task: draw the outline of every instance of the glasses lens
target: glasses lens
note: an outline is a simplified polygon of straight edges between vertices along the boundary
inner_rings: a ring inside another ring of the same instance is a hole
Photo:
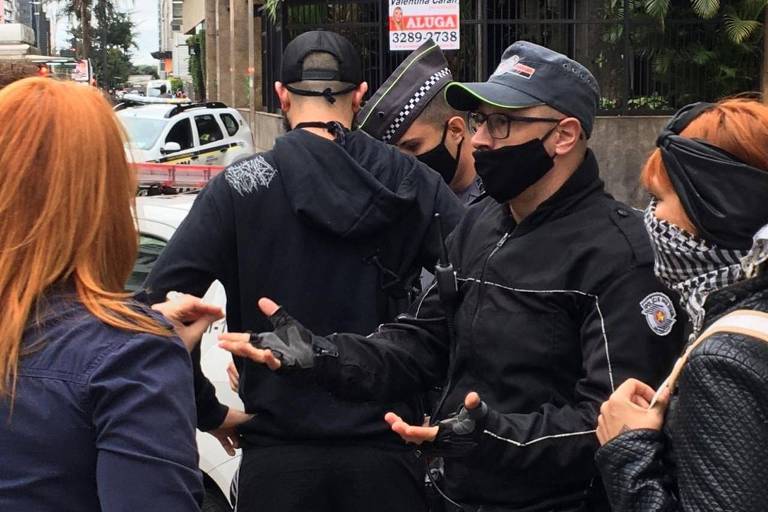
[[[475,112],[470,112],[468,116],[468,126],[471,133],[475,134],[483,123],[482,114]]]
[[[504,139],[508,137],[509,133],[509,119],[502,114],[495,113],[489,115],[487,121],[488,125],[487,128],[492,138],[499,139]]]

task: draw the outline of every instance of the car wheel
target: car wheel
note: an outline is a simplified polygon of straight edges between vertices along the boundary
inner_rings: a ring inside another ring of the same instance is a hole
[[[202,507],[202,512],[232,512],[232,509],[229,503],[218,489],[206,489],[205,495]]]

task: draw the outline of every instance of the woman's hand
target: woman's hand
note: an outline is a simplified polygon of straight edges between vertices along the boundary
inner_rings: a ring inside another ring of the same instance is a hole
[[[169,292],[165,302],[152,305],[152,309],[161,313],[173,326],[176,333],[182,340],[190,353],[197,345],[210,324],[224,317],[224,313],[220,307],[204,303],[201,299],[191,295],[174,292]]]
[[[669,391],[666,389],[662,392],[654,406],[650,407],[655,391],[650,386],[636,379],[628,379],[601,405],[596,434],[602,446],[615,437],[627,431],[639,429],[647,429],[660,430],[663,424],[665,411],[669,400]]]

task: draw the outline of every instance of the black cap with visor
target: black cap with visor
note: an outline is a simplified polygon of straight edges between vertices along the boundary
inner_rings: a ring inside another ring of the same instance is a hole
[[[316,30],[301,34],[292,40],[286,47],[283,53],[280,81],[284,84],[289,91],[295,94],[307,96],[323,96],[331,103],[335,102],[334,96],[345,94],[352,91],[364,81],[360,56],[358,51],[348,39],[336,33],[323,30]],[[333,56],[338,65],[331,68],[309,68],[304,65],[304,60],[308,55],[320,52],[327,53]],[[290,84],[307,81],[320,82],[339,82],[346,85],[335,90],[331,87],[327,87],[322,90],[314,90],[294,87]]]

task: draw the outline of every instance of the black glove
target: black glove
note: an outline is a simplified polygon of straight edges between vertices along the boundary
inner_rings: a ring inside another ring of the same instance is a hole
[[[275,331],[250,335],[250,343],[258,349],[269,349],[281,363],[281,369],[308,369],[314,367],[314,355],[338,355],[334,345],[324,338],[316,336],[281,308],[269,318]]]
[[[422,450],[428,455],[434,457],[461,457],[470,453],[478,444],[484,430],[489,408],[482,400],[478,407],[468,410],[462,405],[458,412],[439,422],[437,435],[434,441],[422,444]]]

